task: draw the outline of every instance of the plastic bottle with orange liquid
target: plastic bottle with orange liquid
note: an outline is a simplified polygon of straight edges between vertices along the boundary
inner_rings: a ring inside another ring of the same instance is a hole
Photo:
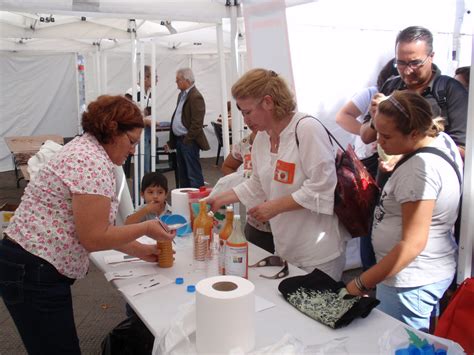
[[[234,216],[233,230],[230,236],[226,241],[225,258],[225,274],[230,275],[239,276],[248,279],[248,243],[246,239],[241,230],[240,216]]]
[[[219,234],[218,257],[218,266],[219,274],[225,275],[225,248],[227,239],[229,238],[233,230],[233,226],[234,214],[232,204],[226,208],[226,214],[224,227],[222,229]]]
[[[208,215],[207,210],[207,205],[206,200],[202,199],[199,201],[200,207],[198,216],[194,220],[193,230],[194,246],[194,259],[201,261],[205,260],[208,255],[212,238],[213,218]]]

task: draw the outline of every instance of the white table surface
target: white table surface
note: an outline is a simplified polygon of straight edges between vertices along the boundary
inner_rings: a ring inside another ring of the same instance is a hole
[[[261,278],[258,274],[272,275],[279,271],[280,267],[266,267],[262,268],[249,268],[249,280],[256,284],[255,294],[275,304],[277,306],[256,313],[256,349],[273,344],[289,333],[307,345],[321,344],[336,338],[348,337],[344,346],[350,354],[372,354],[380,352],[377,342],[385,331],[397,327],[403,323],[374,308],[367,318],[356,319],[346,327],[335,330],[323,325],[301,313],[287,302],[278,291],[278,285],[282,280],[272,280]],[[180,306],[193,300],[196,295],[186,292],[186,285],[195,284],[201,279],[206,277],[205,273],[195,271],[193,263],[191,237],[177,237],[175,248],[175,264],[170,268],[164,269],[157,267],[157,274],[161,274],[173,280],[172,284],[131,297],[122,294],[127,301],[155,336],[175,317]],[[103,272],[125,270],[144,265],[144,262],[129,262],[112,265],[105,263],[104,256],[118,254],[117,250],[91,253],[90,258]],[[264,250],[249,244],[249,264],[256,262],[269,254]],[[117,288],[138,282],[133,279],[111,281]],[[290,265],[290,276],[305,274],[302,270]],[[176,277],[184,277],[184,284],[177,286],[174,282]]]

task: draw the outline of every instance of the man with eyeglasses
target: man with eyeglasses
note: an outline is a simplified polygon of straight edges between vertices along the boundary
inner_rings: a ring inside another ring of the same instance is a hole
[[[418,92],[430,103],[434,117],[441,116],[445,118],[445,131],[455,141],[463,157],[466,135],[468,94],[465,88],[453,78],[441,74],[440,70],[433,62],[434,53],[433,48],[433,35],[428,29],[418,26],[411,26],[401,31],[397,37],[395,51],[396,59],[394,63],[400,75],[386,81],[381,90],[381,94],[377,94],[372,101],[371,113],[374,114],[379,102],[396,90],[409,90]],[[362,140],[367,144],[376,140],[377,136],[368,114],[360,131]]]

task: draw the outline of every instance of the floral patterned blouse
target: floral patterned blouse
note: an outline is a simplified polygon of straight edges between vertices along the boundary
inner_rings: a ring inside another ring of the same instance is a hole
[[[243,162],[243,173],[245,178],[250,178],[252,172],[252,168],[251,153],[252,143],[250,139],[250,134],[242,139],[239,143],[233,145],[231,153],[232,157],[237,160]],[[259,230],[265,232],[271,232],[270,223],[268,222],[261,222],[247,214],[247,221],[250,225]]]
[[[76,234],[72,208],[72,194],[79,194],[100,195],[111,199],[111,208],[109,212],[109,223],[114,225],[118,204],[115,184],[114,165],[105,151],[94,136],[86,133],[65,145],[39,172],[35,180],[29,183],[25,190],[21,203],[5,233],[29,252],[51,263],[61,274],[73,279],[85,277],[89,265],[88,252],[80,243]]]

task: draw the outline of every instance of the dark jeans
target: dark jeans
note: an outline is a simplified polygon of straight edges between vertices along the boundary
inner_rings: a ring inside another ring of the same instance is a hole
[[[185,144],[182,137],[177,137],[176,147],[177,155],[177,162],[179,174],[180,188],[189,187],[198,188],[204,185],[204,180],[200,160],[200,148],[194,140],[191,144]]]
[[[62,275],[50,264],[44,260],[26,251],[17,244],[4,238],[0,243],[0,288],[4,302],[19,332],[23,342],[29,354],[80,354],[80,349],[74,321],[71,292],[70,287],[74,280]]]
[[[250,225],[247,222],[244,229],[244,233],[247,240],[274,255],[275,249],[272,233],[268,232],[261,231]]]

